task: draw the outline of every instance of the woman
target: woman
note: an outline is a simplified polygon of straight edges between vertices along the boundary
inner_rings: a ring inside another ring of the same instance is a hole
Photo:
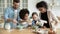
[[[55,25],[59,22],[55,15],[50,11],[48,11],[48,7],[46,2],[44,1],[42,1],[36,4],[36,8],[40,11],[39,17],[41,17],[39,18],[48,22],[43,24],[45,25],[44,26],[48,28],[52,27],[51,26],[52,21],[55,21],[56,22]]]

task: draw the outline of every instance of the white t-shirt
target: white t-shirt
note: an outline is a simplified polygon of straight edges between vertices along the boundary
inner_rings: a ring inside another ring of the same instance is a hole
[[[15,10],[14,11],[14,19],[18,19],[17,18],[18,13],[17,12],[19,11]]]

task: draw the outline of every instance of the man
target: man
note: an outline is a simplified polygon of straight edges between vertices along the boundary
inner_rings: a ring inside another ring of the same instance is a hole
[[[9,7],[5,10],[4,16],[5,20],[4,28],[6,29],[7,22],[8,23],[9,23],[11,28],[16,28],[17,20],[18,19],[19,20],[20,19],[18,15],[20,10],[19,10],[18,6],[19,8],[20,0],[13,0],[13,6]],[[7,28],[8,28],[8,27],[7,26]]]

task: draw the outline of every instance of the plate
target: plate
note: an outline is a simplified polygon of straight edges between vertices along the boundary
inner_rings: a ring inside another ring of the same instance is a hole
[[[48,30],[42,29],[36,29],[38,30],[33,30],[33,32],[40,33],[40,34],[44,34],[44,33],[48,34]]]

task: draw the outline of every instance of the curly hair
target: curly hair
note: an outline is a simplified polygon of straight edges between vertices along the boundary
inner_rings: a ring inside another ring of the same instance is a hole
[[[19,13],[19,17],[22,19],[24,19],[25,14],[28,14],[29,16],[29,10],[27,9],[21,9]]]
[[[44,1],[40,1],[42,2],[38,2],[36,5],[36,8],[40,8],[43,7],[47,9],[48,9],[48,6],[46,2]]]

